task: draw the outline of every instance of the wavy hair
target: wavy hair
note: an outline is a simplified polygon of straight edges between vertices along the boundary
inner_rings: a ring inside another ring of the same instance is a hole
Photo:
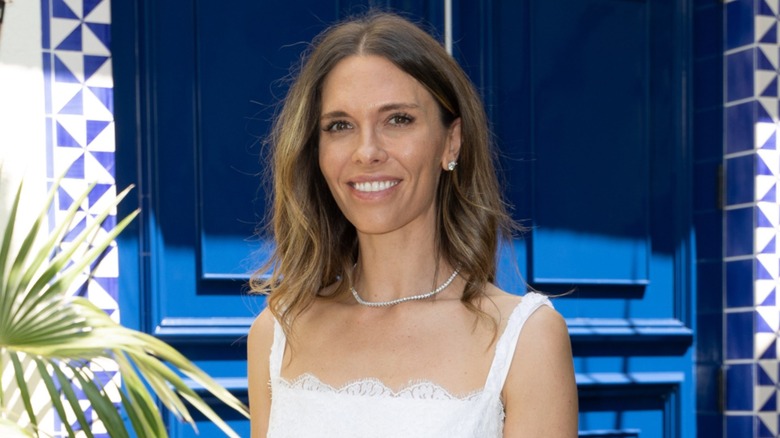
[[[268,306],[289,336],[294,319],[312,304],[321,289],[340,280],[332,296],[340,297],[348,293],[358,249],[356,230],[338,208],[319,168],[318,159],[319,124],[322,85],[327,75],[341,60],[354,55],[371,55],[383,57],[414,78],[430,92],[439,106],[444,127],[461,117],[461,145],[457,170],[442,173],[437,190],[437,230],[435,244],[440,257],[460,269],[460,275],[468,281],[460,300],[472,311],[485,316],[474,303],[488,282],[495,281],[497,252],[500,239],[508,237],[518,228],[509,217],[500,195],[489,128],[483,104],[475,88],[457,63],[436,40],[416,25],[397,15],[381,12],[371,12],[332,26],[318,36],[304,55],[297,77],[292,84],[277,116],[268,140],[271,150],[271,170],[273,197],[269,223],[275,247],[267,264],[255,272],[250,283],[252,291],[268,294]]]

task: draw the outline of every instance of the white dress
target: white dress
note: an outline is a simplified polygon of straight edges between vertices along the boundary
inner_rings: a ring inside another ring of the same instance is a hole
[[[280,376],[282,362],[286,339],[280,325],[275,322],[274,337],[270,357],[270,383],[272,398],[268,434],[272,438],[348,437],[373,438],[421,437],[472,438],[501,437],[503,433],[504,411],[501,394],[523,325],[533,312],[543,305],[553,307],[545,296],[535,293],[528,293],[512,312],[505,328],[497,343],[493,360],[484,388],[464,397],[455,397],[441,387],[429,381],[420,381],[395,392],[376,379],[358,380],[339,388],[329,386],[310,374],[305,374],[290,382]]]

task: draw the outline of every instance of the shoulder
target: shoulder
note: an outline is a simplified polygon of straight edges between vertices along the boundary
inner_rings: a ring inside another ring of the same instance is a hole
[[[550,306],[541,305],[527,319],[520,334],[504,388],[504,397],[507,415],[507,436],[529,436],[576,436],[577,424],[577,394],[570,340],[565,320],[559,313]],[[549,430],[550,424],[556,424],[556,431]],[[540,299],[540,296],[528,296],[524,299]]]
[[[560,316],[553,308],[549,300],[545,295],[537,293],[527,293],[523,295],[518,295],[504,291],[490,283],[486,285],[484,297],[479,303],[479,308],[491,316],[500,326],[505,323],[516,309],[522,305],[526,308],[532,307],[536,307],[536,309],[532,314],[539,312],[548,316],[536,317],[545,319],[554,318],[554,314]]]
[[[268,359],[274,339],[274,326],[275,322],[273,314],[266,307],[255,319],[249,329],[249,335],[247,339],[247,361],[251,364],[257,361],[267,366]]]
[[[270,408],[270,391],[268,385],[270,380],[269,363],[271,347],[273,342],[274,324],[274,317],[266,307],[255,319],[249,330],[247,342],[247,370],[251,426],[251,437],[260,437],[266,435]]]
[[[248,342],[251,346],[255,344],[266,344],[270,347],[273,340],[273,336],[275,320],[270,310],[266,308],[257,316],[250,327],[248,334]]]

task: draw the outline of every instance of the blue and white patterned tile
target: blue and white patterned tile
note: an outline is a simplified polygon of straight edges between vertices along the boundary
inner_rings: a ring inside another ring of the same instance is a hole
[[[47,153],[50,167],[48,174],[53,177],[65,174],[57,198],[57,206],[53,215],[54,221],[61,221],[67,208],[81,195],[90,182],[98,182],[94,191],[80,204],[75,222],[78,229],[84,229],[95,220],[96,213],[108,205],[115,196],[114,163],[113,85],[110,46],[110,0],[42,0],[42,23],[44,71],[49,148]],[[101,263],[82,274],[84,283],[70,292],[85,296],[118,321],[119,317],[117,298],[118,263],[116,246],[112,245],[101,257]],[[90,368],[118,382],[119,377],[115,365],[108,363],[92,363]],[[103,237],[116,224],[115,216],[109,216],[104,224],[94,232]],[[93,430],[97,435],[106,434],[97,423]]]
[[[776,72],[772,71],[756,71],[754,75],[754,85],[755,87],[754,92],[756,96],[765,97],[778,97],[778,76]]]
[[[760,149],[755,152],[757,156],[756,169],[756,175],[770,175],[776,177],[780,176],[780,154],[777,150],[767,149]]]
[[[773,333],[754,333],[754,346],[755,350],[753,358],[756,359],[777,359],[777,336]],[[765,330],[768,325],[765,321],[761,321],[761,317],[757,316],[757,325],[759,330]]]
[[[777,133],[778,128],[777,123],[766,123],[760,122],[755,124],[755,139],[756,149],[762,149],[775,150],[777,149],[776,145]]]
[[[755,35],[754,37],[756,42],[775,44],[778,42],[778,24],[776,16],[768,15],[756,15],[755,20]],[[763,11],[760,7],[759,11]]]
[[[776,204],[778,199],[777,194],[778,178],[772,175],[756,175],[755,178],[754,196],[757,202]]]
[[[759,334],[768,334],[774,337],[780,328],[780,317],[775,306],[760,306],[756,308],[756,332]]]
[[[776,293],[778,285],[778,280],[771,278],[769,279],[759,279],[755,281],[754,292],[754,306],[771,305],[777,305]],[[768,271],[760,261],[757,264],[764,273]]]
[[[777,438],[778,428],[778,420],[776,412],[760,412],[757,416],[757,423],[756,438]]]
[[[777,386],[780,371],[777,360],[758,360],[756,369],[757,373],[756,377],[756,381],[759,385],[770,386]]]
[[[755,253],[766,253],[774,255],[777,247],[777,236],[774,229],[766,228],[757,228],[755,231]]]
[[[754,402],[755,409],[760,412],[775,412],[773,421],[768,422],[772,430],[777,430],[777,389],[773,386],[758,386],[754,392],[755,401]]]
[[[778,116],[778,100],[774,97],[757,97],[756,101],[760,102],[757,108],[756,120],[760,122],[771,123],[775,123],[780,119]]]

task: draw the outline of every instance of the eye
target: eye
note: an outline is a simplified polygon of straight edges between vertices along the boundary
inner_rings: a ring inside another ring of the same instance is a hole
[[[351,124],[345,121],[341,120],[335,120],[323,126],[322,130],[328,132],[337,132],[349,129],[351,129]]]
[[[394,114],[388,119],[388,124],[402,126],[411,124],[414,120],[414,117],[404,113]]]

